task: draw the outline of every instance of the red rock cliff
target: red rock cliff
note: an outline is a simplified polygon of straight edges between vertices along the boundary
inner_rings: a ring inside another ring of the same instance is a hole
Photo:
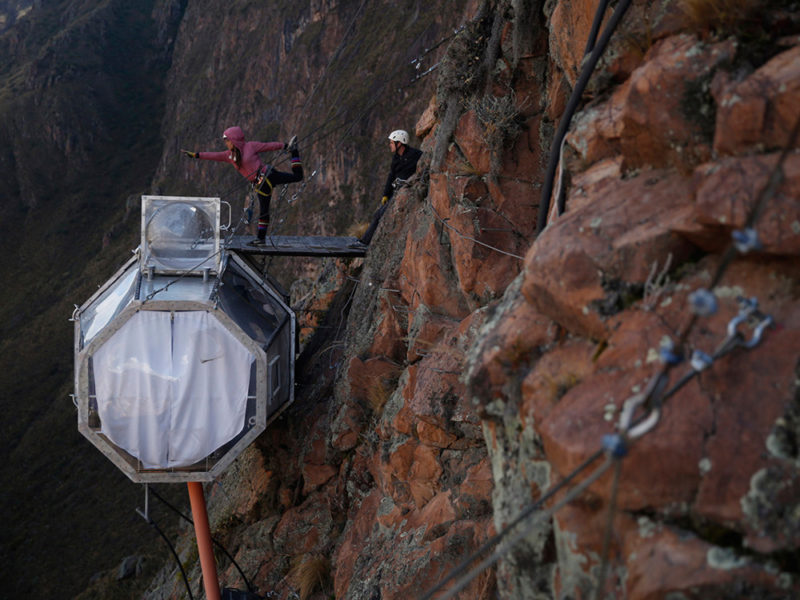
[[[607,459],[601,456],[575,478],[589,487],[562,507],[563,492],[546,502],[519,542],[459,593],[461,598],[590,598],[602,580],[608,598],[791,598],[799,592],[800,404],[800,287],[800,156],[793,135],[800,98],[800,26],[795,13],[771,2],[755,2],[759,15],[704,20],[702,8],[711,2],[634,2],[625,14],[578,104],[567,135],[553,201],[563,189],[566,210],[536,236],[539,207],[555,130],[577,81],[596,3],[563,0],[545,3],[506,0],[469,7],[470,23],[453,39],[439,67],[436,93],[416,125],[425,155],[414,181],[395,196],[363,264],[333,267],[325,275],[339,290],[322,324],[335,334],[327,342],[310,343],[299,371],[298,401],[209,492],[214,527],[264,594],[363,599],[420,597],[468,555],[601,450],[605,435],[614,433],[626,400],[644,391],[655,374],[664,370],[665,339],[678,343],[675,354],[714,353],[726,338],[740,298],[757,298],[760,312],[774,319],[758,343],[723,354],[663,401],[656,424],[627,445],[627,453],[590,485],[586,478]],[[688,296],[709,287],[719,308],[712,316],[693,318]],[[761,244],[745,254],[730,252],[732,232],[752,226]],[[179,597],[181,589],[166,566],[148,597]],[[666,371],[668,389],[693,368],[686,361]],[[753,337],[752,317],[736,330],[746,341]],[[223,580],[236,585],[236,570],[223,562]],[[656,409],[657,394],[634,418]]]

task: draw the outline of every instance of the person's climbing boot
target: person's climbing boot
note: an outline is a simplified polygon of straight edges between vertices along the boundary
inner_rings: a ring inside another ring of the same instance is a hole
[[[267,245],[265,239],[260,238],[256,238],[247,243],[250,246],[254,246],[258,247]]]

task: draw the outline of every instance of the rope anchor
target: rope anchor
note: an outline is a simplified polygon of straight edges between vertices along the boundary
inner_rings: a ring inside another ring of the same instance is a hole
[[[749,299],[739,297],[740,308],[739,314],[729,322],[727,328],[727,337],[723,345],[726,345],[730,343],[750,349],[758,345],[762,339],[763,333],[766,328],[774,323],[773,318],[769,315],[765,315],[758,310],[758,302],[757,298],[753,297]],[[740,325],[750,320],[752,318],[757,319],[752,336],[749,341],[738,331]]]
[[[630,397],[624,402],[618,425],[619,434],[626,440],[634,440],[649,432],[658,424],[661,414],[661,397],[668,380],[666,373],[662,372],[652,378],[645,391]],[[634,423],[633,416],[637,409],[644,407],[646,403],[650,404],[648,411]]]

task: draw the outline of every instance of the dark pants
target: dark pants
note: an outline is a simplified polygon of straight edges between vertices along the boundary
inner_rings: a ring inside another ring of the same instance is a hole
[[[275,185],[297,182],[303,179],[304,175],[302,165],[299,158],[299,154],[296,150],[291,153],[291,164],[292,172],[290,173],[280,171],[267,167],[266,173],[258,178],[253,186],[259,201],[259,212],[257,230],[258,238],[265,240],[270,219],[269,214],[270,203],[273,189]]]
[[[384,204],[382,204],[374,214],[371,222],[367,230],[359,239],[364,245],[369,245],[374,234],[383,215],[391,202],[391,198]]]

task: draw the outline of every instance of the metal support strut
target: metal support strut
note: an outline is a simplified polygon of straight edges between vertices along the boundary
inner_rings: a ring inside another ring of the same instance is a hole
[[[199,554],[205,591],[207,600],[221,600],[220,588],[219,586],[206,505],[203,492],[202,484],[198,482],[189,482],[187,483]]]

